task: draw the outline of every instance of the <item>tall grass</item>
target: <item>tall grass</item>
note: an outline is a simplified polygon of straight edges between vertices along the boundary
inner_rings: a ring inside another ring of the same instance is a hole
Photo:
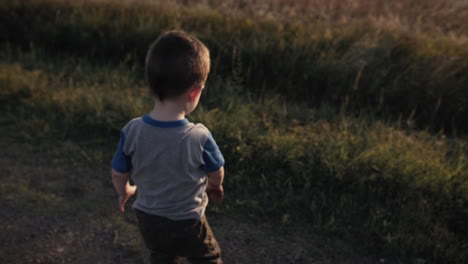
[[[279,223],[298,222],[312,226],[320,230],[341,235],[351,234],[378,253],[412,260],[419,258],[431,263],[466,263],[468,245],[466,223],[468,217],[466,209],[468,198],[467,150],[466,142],[447,138],[442,134],[435,135],[400,128],[375,120],[369,116],[351,117],[327,107],[312,109],[300,104],[290,104],[278,97],[249,98],[233,79],[213,77],[210,81],[199,108],[189,118],[193,121],[202,122],[212,130],[227,160],[226,203],[218,210],[243,212],[262,220],[268,218]],[[124,63],[117,65],[102,64],[96,65],[85,59],[51,59],[39,49],[26,53],[14,49],[0,54],[3,62],[0,66],[0,98],[2,111],[14,119],[20,133],[32,140],[67,139],[97,142],[111,151],[102,155],[109,157],[116,143],[120,128],[131,118],[149,111],[152,102],[145,87],[132,70],[127,68]]]
[[[187,7],[175,4],[154,4],[136,1],[119,3],[106,1],[69,3],[49,0],[45,1],[18,1],[11,3],[3,3],[0,8],[1,31],[0,42],[28,49],[32,46],[44,48],[52,56],[78,56],[91,58],[95,60],[119,62],[126,57],[129,63],[142,66],[144,54],[151,42],[164,30],[175,28],[184,29],[200,37],[211,48],[215,76],[232,76],[245,90],[254,91],[254,95],[276,94],[296,102],[304,102],[310,106],[328,105],[340,110],[344,104],[353,113],[370,111],[386,119],[405,119],[421,128],[427,128],[433,131],[466,132],[468,128],[464,120],[468,113],[468,46],[464,29],[463,16],[466,12],[466,5],[461,2],[432,1],[434,5],[429,5],[419,2],[400,0],[398,5],[388,4],[377,5],[364,0],[344,1],[341,6],[337,1],[305,1],[303,10],[322,12],[324,16],[302,14],[293,19],[273,19],[249,13],[250,7],[246,2],[227,2],[238,6],[237,11],[230,14],[228,10],[209,1],[202,5],[191,4]],[[264,2],[255,0],[254,5],[266,5],[266,9],[278,10],[270,16],[289,17],[280,13],[280,7],[289,6],[285,1]],[[296,3],[294,9],[299,10],[300,5]]]
[[[253,1],[253,5],[265,5],[265,15],[252,11],[244,1],[229,1],[220,6],[212,1],[196,1],[189,4],[152,4],[144,2],[66,2],[57,0],[4,2],[0,4],[0,110],[14,121],[23,137],[33,140],[66,139],[90,141],[114,148],[120,128],[130,119],[148,111],[152,104],[143,80],[141,67],[147,47],[163,30],[175,28],[184,29],[200,37],[211,48],[213,67],[201,105],[189,118],[202,122],[212,130],[227,160],[226,203],[220,210],[241,210],[261,219],[271,218],[279,222],[302,221],[321,230],[354,235],[375,250],[402,257],[424,259],[428,262],[466,263],[468,257],[467,222],[468,167],[466,142],[445,136],[443,132],[433,133],[411,130],[413,123],[432,130],[449,129],[466,132],[468,89],[468,52],[461,18],[466,9],[462,2],[432,1],[433,6],[413,1],[399,0],[396,5],[384,3],[382,9],[366,0],[342,1],[343,6],[338,7],[338,1],[305,0],[303,6],[293,3],[291,14],[280,11],[289,4],[285,0]],[[380,121],[399,118],[400,122]],[[235,7],[232,13],[224,5]],[[420,10],[420,18],[413,16]]]
[[[358,21],[386,28],[416,32],[424,32],[448,34],[456,38],[467,38],[468,27],[463,18],[468,12],[468,3],[464,0],[398,0],[397,2],[366,0],[302,0],[298,1],[278,0],[228,0],[220,2],[213,0],[161,0],[166,4],[176,4],[196,8],[211,8],[228,15],[234,12],[245,17],[254,18],[259,17],[282,22],[296,20],[302,23],[315,23],[319,20],[326,24],[346,24]]]

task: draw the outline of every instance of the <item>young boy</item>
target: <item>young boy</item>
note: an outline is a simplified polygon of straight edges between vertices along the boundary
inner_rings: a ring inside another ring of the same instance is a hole
[[[205,217],[205,210],[209,200],[216,203],[221,201],[223,197],[224,159],[208,129],[201,124],[190,123],[185,117],[195,109],[198,103],[210,69],[209,50],[200,40],[184,32],[170,31],[160,36],[151,46],[146,57],[146,77],[150,88],[155,97],[154,109],[148,114],[132,120],[123,128],[117,150],[112,161],[112,176],[114,187],[117,192],[120,210],[124,212],[125,203],[138,189],[136,201],[133,205],[138,221],[139,228],[146,246],[151,251],[151,263],[179,263],[179,257],[185,257],[192,263],[222,263],[218,244]],[[135,185],[128,184],[130,174]]]

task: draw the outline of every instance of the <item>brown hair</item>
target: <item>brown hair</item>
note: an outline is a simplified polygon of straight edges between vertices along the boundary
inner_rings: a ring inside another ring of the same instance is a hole
[[[195,85],[203,85],[207,79],[210,68],[210,60],[208,48],[198,39],[182,31],[169,31],[160,36],[151,46],[148,51],[146,58],[145,69],[146,79],[152,92],[156,96],[162,101],[167,98],[179,96]]]

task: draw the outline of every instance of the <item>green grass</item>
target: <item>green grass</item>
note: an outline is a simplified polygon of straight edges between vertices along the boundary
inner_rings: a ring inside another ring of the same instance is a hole
[[[313,226],[318,230],[343,236],[356,236],[355,240],[372,250],[412,261],[419,258],[431,263],[465,263],[468,257],[467,229],[468,169],[466,140],[430,132],[443,128],[466,132],[463,117],[467,115],[467,81],[466,42],[461,38],[450,37],[448,33],[423,30],[416,32],[374,24],[364,25],[364,21],[325,24],[319,19],[306,26],[295,21],[278,23],[264,18],[258,19],[241,10],[231,15],[201,7],[183,7],[178,5],[70,4],[59,1],[30,1],[27,5],[20,2],[0,4],[0,24],[5,33],[0,36],[0,108],[8,120],[15,123],[20,137],[32,143],[51,140],[74,141],[84,146],[83,157],[100,166],[107,166],[121,128],[127,121],[150,110],[153,103],[142,77],[141,60],[150,42],[162,31],[169,28],[183,28],[198,35],[212,50],[213,72],[210,76],[200,106],[189,118],[193,121],[202,122],[212,131],[226,158],[226,202],[210,210],[228,213],[241,212],[261,221],[269,220],[280,224],[297,223]],[[0,194],[15,189],[12,198],[37,206],[51,202],[60,208],[60,197],[25,188],[29,183],[15,182],[0,186]],[[67,190],[68,186],[58,179],[57,184],[43,187]],[[430,130],[414,130],[413,122]],[[70,181],[81,187],[82,182]]]
[[[176,5],[150,4],[146,3],[82,2],[71,4],[61,1],[22,1],[1,4],[0,8],[2,31],[0,42],[28,49],[32,46],[45,49],[50,55],[60,57],[77,56],[118,63],[128,57],[128,63],[142,67],[144,55],[151,42],[164,30],[175,28],[184,29],[200,37],[212,50],[213,74],[221,77],[232,76],[245,90],[254,91],[255,95],[278,94],[290,100],[302,102],[315,107],[326,105],[339,109],[344,105],[354,112],[369,111],[388,119],[411,119],[418,127],[457,133],[468,130],[463,118],[468,115],[468,78],[465,74],[468,70],[468,47],[465,34],[439,30],[446,27],[450,29],[463,28],[462,17],[464,6],[434,4],[434,8],[422,8],[420,15],[440,18],[428,23],[434,25],[433,30],[419,25],[413,16],[418,9],[405,1],[401,0],[408,9],[407,13],[395,13],[387,12],[377,19],[372,18],[372,8],[365,9],[365,0],[355,1],[364,3],[356,12],[361,19],[332,19],[299,17],[291,20],[281,19],[277,21],[252,15],[243,15],[248,11],[241,9],[229,15],[224,13],[222,9],[192,8]],[[332,11],[331,17],[347,16],[346,10]],[[449,25],[444,24],[439,14],[450,14]],[[412,21],[408,26],[401,25],[405,20]],[[436,13],[436,7],[445,8]],[[398,16],[404,16],[404,20],[399,21]],[[352,7],[352,0],[346,3]],[[387,7],[392,10],[399,8]]]
[[[430,261],[449,260],[454,263],[463,263],[467,246],[465,221],[467,217],[466,207],[468,188],[466,141],[449,139],[442,134],[437,135],[400,128],[375,120],[370,116],[352,117],[329,108],[312,109],[302,105],[292,105],[279,98],[248,99],[232,81],[213,78],[207,87],[201,106],[189,117],[194,121],[202,122],[212,130],[227,160],[226,203],[211,210],[226,212],[239,211],[258,219],[268,218],[278,223],[299,222],[315,227],[320,230],[337,234],[352,234],[364,240],[369,248],[402,257],[421,257]],[[151,107],[151,100],[145,87],[134,77],[132,71],[108,65],[94,65],[83,59],[77,60],[73,67],[66,61],[46,59],[40,50],[8,58],[3,54],[4,63],[0,65],[0,82],[2,86],[2,108],[16,121],[21,133],[32,141],[53,139],[71,140],[82,143],[87,148],[104,147],[108,152],[92,158],[98,164],[107,165],[121,127],[131,118],[147,112]],[[37,203],[56,198],[47,196],[37,198]],[[220,95],[223,89],[228,89],[229,93]],[[22,196],[23,191],[19,190],[16,195]],[[33,191],[26,196],[37,195]],[[37,61],[39,68],[32,66]]]

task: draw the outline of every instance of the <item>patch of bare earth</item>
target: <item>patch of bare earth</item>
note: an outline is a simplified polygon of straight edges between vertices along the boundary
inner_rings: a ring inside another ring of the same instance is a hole
[[[148,257],[145,253],[136,227],[135,218],[130,207],[124,215],[116,211],[114,194],[108,168],[103,163],[111,154],[104,154],[81,147],[77,143],[69,142],[45,143],[29,139],[26,143],[15,131],[14,126],[2,126],[0,128],[0,147],[2,151],[0,158],[0,263],[148,263]],[[208,214],[208,218],[223,251],[223,259],[225,264],[266,263],[376,263],[375,258],[365,256],[355,251],[347,243],[315,234],[300,226],[278,228],[270,223],[254,223],[237,214]]]

